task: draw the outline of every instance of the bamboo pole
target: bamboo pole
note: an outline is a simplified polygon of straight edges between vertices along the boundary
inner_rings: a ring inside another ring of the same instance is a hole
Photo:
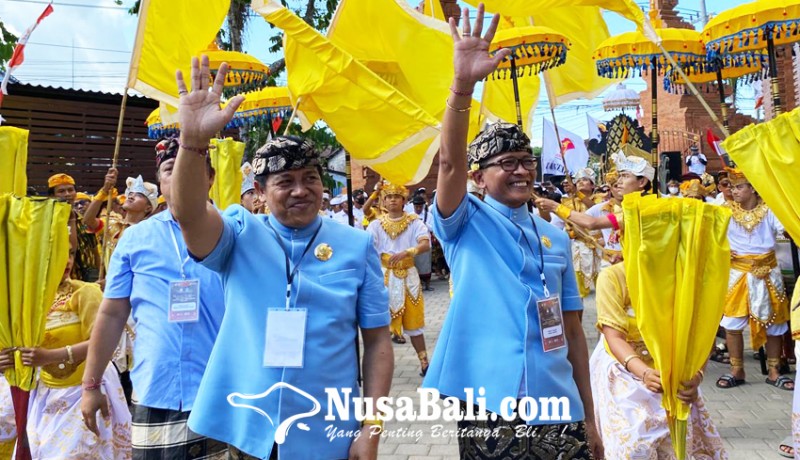
[[[284,136],[288,134],[289,127],[290,127],[292,122],[295,117],[297,111],[302,100],[302,96],[299,96],[294,106],[290,117],[288,121],[287,120],[287,125],[283,133]]]
[[[106,266],[105,261],[106,250],[108,245],[109,230],[111,218],[113,195],[108,193],[106,205],[106,223],[103,230],[103,242],[101,248],[99,274],[99,279],[104,279]],[[128,87],[126,86],[123,93],[120,110],[116,135],[114,152],[112,159],[112,168],[116,169],[121,145],[121,139],[128,94]]]

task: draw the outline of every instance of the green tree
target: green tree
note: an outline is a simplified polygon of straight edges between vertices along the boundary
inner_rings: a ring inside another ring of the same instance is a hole
[[[13,51],[18,39],[19,38],[6,29],[2,21],[0,21],[0,70],[5,71],[6,69],[6,64],[10,59],[13,54]]]

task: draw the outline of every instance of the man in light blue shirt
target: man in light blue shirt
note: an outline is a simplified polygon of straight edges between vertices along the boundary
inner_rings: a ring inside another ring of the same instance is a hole
[[[193,408],[199,385],[224,315],[222,284],[218,275],[190,259],[178,224],[168,210],[125,230],[114,251],[109,266],[104,296],[91,338],[85,373],[82,408],[89,427],[96,423],[96,412],[105,402],[104,396],[92,388],[92,382],[99,380],[118,343],[128,316],[131,312],[135,323],[134,364],[131,374],[134,391],[132,438],[133,459],[202,458],[227,450],[223,443],[202,437],[188,430],[187,419]],[[175,319],[170,307],[171,284],[184,280],[196,280],[199,285],[199,296],[194,315],[181,321]],[[173,138],[164,140],[156,146],[157,174],[163,194],[170,207],[172,202],[172,170],[178,150],[178,140]],[[202,175],[213,180],[213,170],[208,162]]]
[[[232,458],[319,459],[376,458],[381,424],[377,414],[369,414],[362,423],[371,427],[363,429],[355,416],[356,397],[361,396],[358,386],[358,331],[363,336],[364,397],[376,398],[388,396],[393,366],[393,355],[388,326],[390,322],[388,297],[370,234],[318,216],[323,192],[319,154],[308,140],[293,136],[278,136],[257,150],[253,163],[256,191],[270,209],[270,216],[252,215],[236,204],[220,216],[202,196],[208,186],[200,174],[209,141],[230,119],[241,98],[234,98],[225,110],[218,107],[226,69],[221,66],[212,91],[208,92],[208,59],[203,57],[203,67],[193,62],[192,92],[186,91],[181,77],[178,88],[184,91],[178,113],[181,121],[181,147],[175,166],[174,210],[190,251],[206,267],[221,273],[227,310],[188,424],[194,431],[230,444]],[[337,411],[333,397],[350,404]]]
[[[499,19],[497,15],[482,38],[483,8],[479,6],[474,32],[469,21],[465,21],[463,35],[450,23],[454,42],[454,78],[443,121],[437,192],[434,209],[434,231],[443,246],[453,282],[453,297],[423,386],[437,389],[441,394],[458,398],[466,412],[473,412],[472,396],[484,396],[486,408],[495,416],[486,420],[463,420],[457,423],[465,433],[488,431],[494,435],[458,438],[461,458],[591,459],[593,454],[601,459],[602,449],[594,423],[586,341],[580,321],[581,304],[567,235],[527,212],[532,193],[537,165],[528,138],[517,125],[502,122],[489,126],[466,147],[471,97],[475,85],[493,71],[512,50],[500,50],[492,58],[487,52]],[[484,202],[466,193],[467,160],[476,184],[486,190]],[[540,403],[535,417],[518,405]],[[560,402],[543,409],[550,400]]]

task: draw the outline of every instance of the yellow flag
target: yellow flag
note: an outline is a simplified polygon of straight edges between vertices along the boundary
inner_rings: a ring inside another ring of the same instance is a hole
[[[723,311],[729,276],[730,254],[727,231],[731,213],[727,208],[708,204],[692,199],[657,199],[654,195],[644,196],[629,194],[623,202],[625,228],[623,246],[627,284],[638,327],[654,361],[655,368],[660,372],[663,390],[662,405],[667,413],[673,446],[679,460],[685,458],[687,422],[690,408],[676,397],[680,382],[691,380],[707,361]]]
[[[232,204],[239,204],[241,200],[241,192],[242,174],[240,169],[245,148],[245,144],[229,138],[223,139],[212,139],[211,144],[217,148],[210,149],[211,163],[216,173],[209,195],[219,209],[224,210]]]
[[[68,219],[71,211],[70,205],[49,199],[18,197],[3,193],[0,197],[0,349],[15,347],[40,347],[44,338],[46,317],[66,268],[69,249]],[[28,392],[34,385],[34,368],[23,366],[19,350],[15,355],[15,366],[3,373],[10,384]]]
[[[423,10],[423,14],[434,18],[439,20],[446,21],[444,13],[441,6],[440,0],[422,0]]]
[[[490,78],[484,82],[483,95],[483,114],[489,122],[503,121],[516,124],[517,120],[512,80],[510,78],[504,79],[494,79]],[[527,75],[518,79],[521,113],[524,132],[532,139],[533,114],[534,115],[538,101],[540,89],[540,78],[536,75]]]
[[[174,107],[178,107],[178,92],[175,80],[175,73],[179,68],[183,71],[185,79],[190,79],[190,59],[209,46],[220,29],[229,9],[230,0],[142,0],[139,13],[139,19],[127,85],[148,97],[164,102]]]
[[[353,160],[370,167],[393,183],[405,184],[427,173],[425,165],[429,166],[438,148],[438,143],[433,142],[440,132],[438,120],[414,102],[358,61],[351,55],[332,43],[275,0],[254,0],[251,6],[267,20],[284,31],[288,87],[294,103],[299,105],[298,114],[306,130],[317,120],[323,120],[335,133],[338,141],[349,151]]]
[[[473,6],[483,3],[487,12],[496,13],[508,16],[519,17],[525,17],[534,16],[549,9],[566,7],[570,8],[591,6],[605,9],[619,14],[635,23],[639,29],[643,28],[645,17],[642,11],[633,0],[465,0],[465,2]],[[557,24],[536,24],[546,26],[561,32]]]
[[[26,170],[27,164],[29,131],[11,126],[0,126],[0,172],[0,193],[11,193],[24,197],[27,193],[27,175]]]
[[[596,47],[611,36],[598,6],[574,6],[566,8],[548,8],[540,10],[531,16],[533,24],[550,27],[567,36],[571,44],[566,62],[560,66],[546,71],[546,77],[550,82],[553,93],[555,106],[580,98],[593,99],[612,85],[617,83],[617,80],[609,79],[598,75],[592,56]]]

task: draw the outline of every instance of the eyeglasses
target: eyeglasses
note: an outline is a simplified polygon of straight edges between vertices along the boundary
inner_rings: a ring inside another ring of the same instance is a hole
[[[536,159],[529,157],[522,158],[518,158],[510,157],[493,163],[489,163],[485,165],[486,168],[494,166],[500,166],[504,171],[511,172],[515,171],[518,167],[519,164],[522,164],[523,168],[529,171],[533,171],[536,170]]]
[[[723,181],[719,183],[719,186],[724,187],[730,187],[731,185],[731,183],[727,181]]]

